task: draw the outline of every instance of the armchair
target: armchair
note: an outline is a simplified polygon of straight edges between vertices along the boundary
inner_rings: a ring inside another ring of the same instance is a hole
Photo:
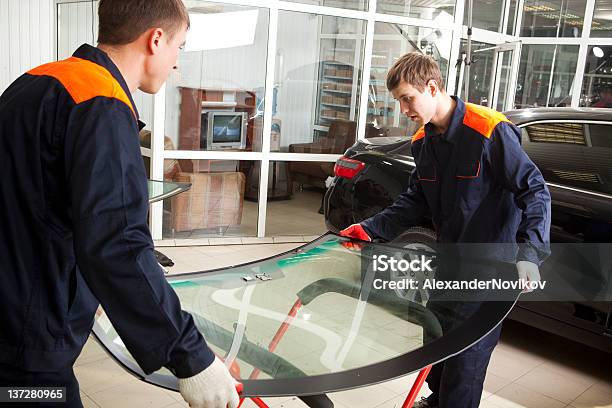
[[[356,141],[356,122],[352,121],[336,120],[332,122],[326,135],[311,143],[302,143],[289,145],[289,152],[300,153],[341,154]],[[292,179],[299,183],[324,189],[326,178],[334,175],[333,168],[335,163],[327,162],[290,162],[289,167]]]
[[[192,184],[191,189],[172,198],[169,203],[164,203],[164,210],[169,213],[170,217],[165,218],[164,226],[177,232],[237,225],[241,224],[245,186],[245,175],[241,172],[183,172],[179,160],[167,159],[164,162],[164,179],[179,182],[188,182]],[[149,131],[141,131],[141,146],[149,148],[151,135]],[[165,136],[165,150],[174,150],[171,139]],[[145,157],[145,166],[149,167],[149,159]]]

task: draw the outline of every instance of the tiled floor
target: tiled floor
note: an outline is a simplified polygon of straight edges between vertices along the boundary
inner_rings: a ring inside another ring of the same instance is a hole
[[[489,367],[483,393],[482,408],[612,408],[612,356],[514,322],[505,322],[501,342],[495,350]],[[80,383],[82,396],[85,407],[133,408],[146,407],[186,407],[179,394],[148,385],[127,374],[114,361],[109,358],[96,342],[90,339],[75,365],[75,371]],[[177,264],[170,269],[170,274],[216,268],[271,256],[295,248],[297,243],[270,243],[266,244],[159,248]],[[341,408],[387,408],[400,407],[416,374],[414,374],[377,385],[354,390],[330,394],[335,406]],[[295,398],[265,398],[266,402],[273,408],[306,407],[303,403]],[[242,407],[253,408],[255,404],[248,400]],[[428,391],[425,386],[422,394],[427,395]]]

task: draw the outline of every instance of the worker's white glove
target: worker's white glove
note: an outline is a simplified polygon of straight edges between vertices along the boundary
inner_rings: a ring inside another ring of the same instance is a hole
[[[527,261],[520,261],[516,264],[519,280],[525,282],[539,282],[541,278],[539,272],[539,268],[537,264]],[[533,290],[529,288],[525,288],[522,293],[527,293]]]
[[[236,390],[237,383],[231,376],[228,370],[221,360],[216,357],[212,364],[197,375],[182,379],[178,379],[179,390],[181,395],[191,408],[237,408],[239,404],[239,396]]]

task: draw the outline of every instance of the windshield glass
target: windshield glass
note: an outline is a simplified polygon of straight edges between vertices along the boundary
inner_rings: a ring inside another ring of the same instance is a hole
[[[225,361],[234,377],[245,383],[245,392],[254,395],[275,395],[274,387],[254,387],[261,380],[295,381],[300,386],[292,393],[320,392],[360,385],[408,373],[458,352],[476,341],[497,325],[509,311],[520,291],[515,289],[493,290],[475,289],[449,290],[435,287],[436,279],[446,279],[463,274],[470,278],[505,279],[503,274],[513,269],[497,261],[478,259],[479,266],[461,267],[453,253],[451,270],[436,278],[437,270],[448,261],[441,260],[439,247],[436,253],[420,249],[397,248],[373,243],[355,243],[329,233],[309,244],[277,257],[218,271],[190,273],[167,278],[181,300],[183,309],[191,313],[197,326],[214,352]],[[94,333],[118,360],[134,373],[144,376],[129,354],[104,312],[100,309],[96,318]],[[163,369],[146,380],[170,388],[176,388],[176,380],[168,370]],[[319,381],[309,387],[305,380],[326,375],[338,375],[336,384]],[[495,300],[493,306],[481,307],[488,300]],[[429,280],[431,288],[423,284]]]

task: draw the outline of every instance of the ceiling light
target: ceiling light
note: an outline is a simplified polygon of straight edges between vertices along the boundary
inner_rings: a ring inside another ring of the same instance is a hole
[[[592,49],[593,54],[598,58],[602,58],[604,56],[604,52],[603,51],[600,47],[596,46]]]

